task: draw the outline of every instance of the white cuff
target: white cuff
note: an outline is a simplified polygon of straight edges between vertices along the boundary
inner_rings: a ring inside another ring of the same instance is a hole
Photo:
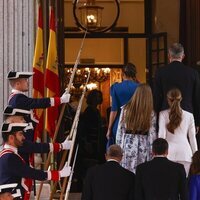
[[[51,172],[52,171],[46,171],[47,173],[47,180],[51,180],[52,177]]]
[[[50,102],[51,106],[54,106],[55,105],[54,98],[50,98]]]
[[[49,143],[49,151],[52,152],[54,151],[54,148],[52,143]]]

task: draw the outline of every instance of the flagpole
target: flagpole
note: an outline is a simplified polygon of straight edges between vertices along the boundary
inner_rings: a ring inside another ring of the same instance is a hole
[[[72,181],[72,179],[74,171],[76,160],[78,152],[79,146],[80,145],[77,145],[74,158],[73,165],[72,164],[72,169],[68,182],[66,189],[65,196],[64,200],[68,200],[70,189]],[[62,196],[62,193],[61,194]]]
[[[70,79],[68,86],[66,90],[69,94],[69,92],[70,90],[72,85],[76,70],[77,70],[77,67],[80,61],[80,57],[82,50],[84,42],[86,37],[87,31],[85,31],[85,33],[81,43],[81,46],[79,50],[75,64],[73,68],[73,69]]]
[[[86,91],[88,82],[89,82],[90,74],[90,70],[89,72],[86,83],[85,82],[85,86],[80,100],[79,103],[77,110],[77,116],[75,116],[76,118],[74,119],[75,123],[75,126],[71,133],[69,137],[70,137],[70,139],[72,138],[73,145],[69,151],[68,159],[67,162],[69,166],[71,164],[73,149],[74,149],[75,141],[77,133],[77,130],[79,119],[80,114],[83,101]],[[61,200],[63,199],[64,192],[67,182],[67,177],[64,177],[63,186],[62,184],[60,199]],[[63,162],[65,159],[66,158],[62,158]]]
[[[38,10],[37,17],[38,15],[37,22],[37,30],[36,35],[35,48],[33,60],[33,72],[36,74],[33,78],[33,98],[43,98],[44,96],[44,57],[43,30],[44,32],[43,16],[41,0],[37,0],[37,12]],[[34,109],[34,113],[39,122],[36,126],[34,130],[34,141],[39,141],[39,139],[41,143],[41,135],[43,131],[43,110],[41,109]],[[32,162],[31,165],[35,166],[35,156],[33,156],[37,154],[32,153],[34,154],[31,154],[32,158],[30,162]],[[36,183],[34,179],[33,181],[34,187],[33,185],[34,196],[36,196]],[[37,84],[40,83],[40,85]]]
[[[73,69],[68,86],[66,89],[67,92],[69,93],[74,79],[75,73],[77,69],[77,67],[80,61],[80,57],[83,47],[84,43],[87,33],[87,31],[85,31],[84,37],[83,37],[80,48],[78,53],[77,58],[75,62],[75,64],[73,68]],[[54,143],[56,141],[58,132],[60,127],[61,122],[63,117],[66,105],[67,104],[63,104],[61,109],[58,121],[56,125],[56,127],[52,142]],[[46,159],[44,170],[47,170],[49,166],[51,156],[51,152],[48,153],[47,161]],[[41,199],[40,198],[41,193],[43,185],[43,181],[41,181],[40,185],[36,199],[37,200]]]
[[[73,122],[70,132],[69,137],[70,140],[72,140],[72,146],[69,151],[68,160],[67,162],[69,166],[70,165],[75,142],[77,132],[77,128],[79,120],[79,118],[81,110],[82,104],[86,90],[86,87],[88,83],[90,76],[90,72],[89,70],[88,76],[86,81],[85,86],[80,99],[79,102],[75,116]],[[68,151],[64,151],[62,157],[59,167],[59,171],[60,170],[63,168],[65,160],[67,156]],[[61,189],[61,193],[60,200],[63,195],[66,184],[67,178],[64,178],[63,184]],[[50,198],[51,199],[53,199],[53,195],[55,191],[56,185],[57,187],[57,183],[58,182],[54,183],[54,184]]]

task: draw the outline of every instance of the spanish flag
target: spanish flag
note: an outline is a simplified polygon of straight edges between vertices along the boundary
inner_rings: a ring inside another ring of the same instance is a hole
[[[56,37],[55,26],[55,16],[54,12],[53,7],[51,7],[50,16],[50,29],[49,42],[48,49],[47,60],[45,76],[45,85],[47,89],[47,97],[56,97],[60,96],[60,86],[58,70],[57,55]],[[47,108],[46,117],[45,128],[51,137],[53,137],[55,130],[57,119],[59,114],[58,107],[49,107],[51,108]]]
[[[33,98],[43,98],[44,96],[44,60],[43,41],[43,27],[42,12],[42,8],[40,2],[38,5],[38,25],[36,39],[35,52],[33,62],[33,70],[35,73],[33,77]],[[40,138],[43,131],[43,126],[44,122],[43,117],[43,109],[36,109],[35,108],[34,113],[39,121],[35,129],[35,135],[34,133],[35,139]]]

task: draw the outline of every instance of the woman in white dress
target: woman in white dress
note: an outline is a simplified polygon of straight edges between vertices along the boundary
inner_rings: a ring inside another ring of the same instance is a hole
[[[170,90],[167,94],[167,98],[168,102],[170,108],[159,113],[159,131],[158,136],[167,140],[169,144],[169,146],[168,159],[172,160],[172,161],[180,163],[184,165],[186,172],[187,176],[189,171],[189,170],[193,153],[198,150],[197,149],[197,144],[195,135],[196,135],[194,120],[193,114],[186,111],[181,108],[180,103],[182,99],[181,93],[180,90],[175,88],[175,89]]]
[[[140,84],[137,88],[134,94],[129,102],[124,106],[122,108],[120,117],[116,137],[116,143],[122,147],[123,151],[123,157],[121,163],[123,167],[135,173],[136,167],[143,162],[148,161],[152,158],[152,145],[153,141],[157,138],[156,127],[156,117],[153,111],[153,101],[151,88],[146,84]]]

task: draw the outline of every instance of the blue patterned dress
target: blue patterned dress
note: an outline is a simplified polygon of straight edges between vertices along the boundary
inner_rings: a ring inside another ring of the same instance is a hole
[[[120,145],[123,150],[123,157],[121,162],[121,166],[135,173],[136,169],[137,166],[142,163],[146,161],[148,161],[152,159],[152,145],[153,141],[157,138],[156,125],[156,115],[152,112],[152,117],[151,126],[149,130],[148,134],[144,135],[140,134],[129,134],[125,133],[125,125],[122,121],[122,117],[123,117],[125,113],[123,108],[122,108],[117,131],[116,140],[116,144]]]

